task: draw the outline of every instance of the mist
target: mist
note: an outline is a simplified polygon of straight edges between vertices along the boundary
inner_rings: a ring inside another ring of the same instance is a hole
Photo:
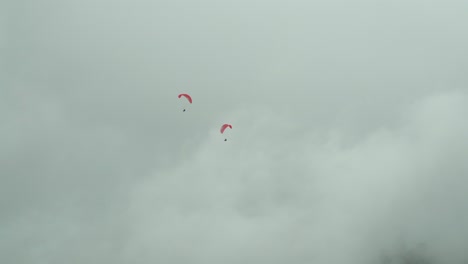
[[[468,173],[468,108],[467,1],[438,1],[294,1],[122,1],[95,0],[71,1],[46,0],[42,1],[5,1],[0,4],[0,207],[0,262],[5,263],[213,263],[383,263],[461,263],[466,263],[468,239],[467,177]],[[188,92],[194,101],[184,113],[177,95]],[[224,122],[234,127],[223,136],[218,131]]]

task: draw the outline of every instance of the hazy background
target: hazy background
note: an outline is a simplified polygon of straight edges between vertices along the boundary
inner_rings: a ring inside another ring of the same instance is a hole
[[[201,263],[378,264],[381,252],[391,255],[423,244],[437,263],[464,263],[468,258],[468,15],[468,0],[329,1],[190,0],[69,0],[7,0],[0,3],[0,263],[30,264]],[[183,114],[177,93],[191,93],[195,103]],[[223,122],[234,125],[227,142],[217,131]]]

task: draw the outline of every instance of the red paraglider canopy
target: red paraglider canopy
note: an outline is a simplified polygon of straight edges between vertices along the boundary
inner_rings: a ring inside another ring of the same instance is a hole
[[[179,94],[178,97],[179,98],[183,97],[187,98],[187,99],[190,103],[191,104],[192,103],[192,99],[190,95],[186,94]]]
[[[232,125],[228,124],[223,124],[221,127],[220,131],[222,135],[224,133],[225,129],[229,127],[231,129],[232,129]]]

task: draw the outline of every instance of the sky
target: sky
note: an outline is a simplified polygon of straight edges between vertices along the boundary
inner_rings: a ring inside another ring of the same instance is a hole
[[[403,248],[414,248],[424,242],[429,253],[439,263],[466,263],[468,239],[468,121],[468,37],[466,33],[468,2],[460,0],[345,1],[187,0],[79,0],[8,1],[0,2],[0,263],[34,264],[215,263],[271,264],[280,263],[356,264],[377,263],[381,254],[395,255]],[[178,93],[189,93],[194,100],[185,113]],[[224,122],[234,127],[222,136],[218,130]]]

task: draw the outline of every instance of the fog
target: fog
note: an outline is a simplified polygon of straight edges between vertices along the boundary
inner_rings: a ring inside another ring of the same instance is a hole
[[[402,0],[387,2],[361,0],[314,1],[169,1],[47,0],[39,1],[5,1],[0,4],[0,263],[102,263],[321,263],[326,264],[357,263],[430,263],[403,261],[400,256],[419,250],[434,263],[466,263],[468,239],[468,153],[468,59],[467,48],[468,2],[455,0],[440,1]],[[194,101],[183,113],[178,93],[189,93]],[[224,122],[234,127],[222,136],[218,130]]]

